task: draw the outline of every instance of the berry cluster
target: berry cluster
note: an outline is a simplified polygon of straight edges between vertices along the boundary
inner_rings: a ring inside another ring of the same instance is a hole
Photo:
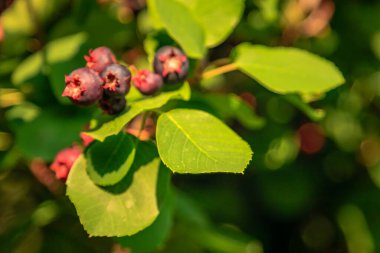
[[[185,80],[188,73],[189,66],[189,62],[187,56],[179,49],[175,47],[169,46],[164,46],[157,51],[155,55],[154,60],[153,66],[154,72],[145,69],[137,71],[135,71],[135,74],[132,78],[134,86],[144,95],[151,95],[157,92],[161,87],[165,83],[169,84],[181,82]]]
[[[66,86],[62,95],[67,97],[74,103],[80,105],[92,105],[98,101],[100,108],[108,114],[116,114],[124,110],[126,103],[125,95],[129,92],[132,79],[134,85],[143,95],[151,95],[157,92],[161,88],[164,83],[178,83],[185,80],[188,72],[189,64],[187,56],[177,47],[166,46],[159,49],[154,58],[154,72],[145,69],[139,70],[132,66],[131,67],[134,73],[133,78],[129,69],[122,65],[118,64],[114,54],[108,47],[99,47],[94,50],[90,50],[89,55],[84,57],[87,63],[86,67],[77,69],[71,72],[65,79]],[[74,144],[72,147],[64,149],[57,154],[53,162],[49,168],[54,171],[57,178],[66,181],[69,173],[75,161],[82,152],[82,148]],[[144,130],[140,129],[142,117],[138,115],[127,127],[126,132],[134,135],[143,140],[149,139],[154,133],[154,123],[153,118],[148,117]],[[94,140],[82,131],[80,134],[84,149]]]
[[[151,95],[157,92],[161,88],[164,83],[177,83],[185,80],[188,72],[189,64],[187,56],[178,48],[169,46],[164,46],[158,50],[154,58],[154,72],[144,69],[139,71],[133,67],[134,75],[131,79],[131,73],[129,69],[122,65],[118,64],[114,54],[108,47],[99,47],[94,50],[90,50],[89,55],[84,57],[87,63],[86,67],[77,69],[70,73],[65,79],[66,86],[61,96],[67,97],[74,103],[80,105],[91,105],[98,101],[101,109],[109,114],[116,114],[124,110],[126,103],[125,95],[129,92],[132,78],[135,87],[144,95]]]
[[[109,114],[115,114],[121,112],[125,107],[126,103],[125,96],[128,92],[130,88],[131,74],[129,70],[125,66],[118,64],[113,53],[109,48],[104,47],[100,47],[90,51],[89,56],[84,57],[87,62],[86,67],[74,70],[71,74],[65,77],[66,86],[62,95],[68,97],[74,103],[80,105],[91,105],[98,101],[101,108]]]

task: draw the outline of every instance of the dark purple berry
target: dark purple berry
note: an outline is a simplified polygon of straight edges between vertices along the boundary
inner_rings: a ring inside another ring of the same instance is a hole
[[[141,70],[136,73],[136,75],[132,77],[133,83],[134,85],[142,94],[147,95],[151,95],[155,93],[160,89],[163,84],[163,81],[160,75],[154,73],[148,70]]]
[[[89,51],[89,56],[84,56],[84,57],[87,62],[86,67],[87,67],[94,70],[99,73],[100,73],[109,65],[113,64],[117,62],[115,57],[113,53],[109,48],[105,47],[99,47],[97,48]]]
[[[126,7],[135,13],[136,13],[142,9],[146,6],[146,0],[124,0],[124,6]]]
[[[72,102],[79,105],[90,105],[94,103],[102,97],[103,89],[102,90],[103,81],[98,74],[94,71],[90,69],[86,68],[80,68],[73,71],[70,75],[65,77],[66,86],[61,96],[69,97]]]
[[[105,70],[102,72],[101,76],[105,82],[103,86],[103,89],[115,95],[119,95],[123,96],[128,93],[130,88],[131,74],[129,70],[124,66],[119,64],[113,64],[108,66],[107,66]]]
[[[61,180],[66,181],[66,180],[71,169],[74,163],[79,156],[82,152],[80,148],[76,146],[75,146],[61,150],[56,156],[52,164],[50,165],[50,169],[54,171],[56,176],[56,178]]]
[[[154,71],[162,77],[165,83],[176,83],[181,82],[185,80],[188,73],[189,66],[189,62],[187,56],[179,49],[175,47],[169,46],[164,46],[157,51],[154,58]]]
[[[13,2],[13,0],[3,0],[1,1],[0,2],[0,14],[6,10],[6,9],[10,7],[10,6]]]
[[[105,94],[101,100],[100,99],[99,104],[102,110],[111,115],[117,114],[121,112],[125,109],[126,105],[126,100],[124,96],[109,96]]]

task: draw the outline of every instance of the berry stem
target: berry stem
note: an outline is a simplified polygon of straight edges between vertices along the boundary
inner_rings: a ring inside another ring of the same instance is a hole
[[[202,76],[202,79],[208,79],[222,74],[234,71],[238,69],[238,65],[235,63],[230,63],[214,69],[204,72]]]
[[[140,140],[140,137],[141,133],[145,126],[146,121],[149,115],[149,112],[145,111],[147,112],[144,112],[143,117],[140,128],[138,133],[138,137]]]
[[[230,62],[231,64],[231,59],[229,58],[219,58],[221,59],[217,59],[209,63],[208,65],[218,67],[229,64]]]
[[[129,68],[130,72],[131,70],[132,76],[133,76],[137,75],[138,71],[138,70],[134,65],[130,65]]]

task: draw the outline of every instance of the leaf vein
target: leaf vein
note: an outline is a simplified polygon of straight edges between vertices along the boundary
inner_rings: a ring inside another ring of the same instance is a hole
[[[210,159],[211,159],[216,162],[218,160],[208,154],[206,150],[205,150],[200,146],[193,140],[192,139],[188,132],[176,121],[168,112],[166,115],[175,125],[190,141],[197,149],[207,157]]]

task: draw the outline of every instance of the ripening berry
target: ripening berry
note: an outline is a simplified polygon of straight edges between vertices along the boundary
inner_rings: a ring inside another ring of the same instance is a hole
[[[141,114],[137,116],[133,119],[133,120],[129,122],[125,129],[126,132],[133,135],[139,139],[143,141],[149,140],[150,139],[154,136],[156,129],[154,120],[152,116],[149,116],[144,119],[143,115]],[[143,128],[141,128],[144,120]]]
[[[135,14],[139,11],[146,7],[146,0],[125,0],[123,1],[124,5],[124,8],[126,8]]]
[[[154,58],[154,71],[162,77],[165,83],[176,83],[181,82],[185,80],[188,73],[189,66],[189,62],[187,56],[179,49],[175,47],[169,46],[164,46],[157,51]]]
[[[5,10],[11,6],[14,1],[15,0],[4,0],[0,1],[0,14],[4,12]]]
[[[85,133],[86,132],[80,132],[80,137],[82,141],[84,147],[88,147],[94,140],[94,138],[93,138]]]
[[[115,57],[113,53],[109,48],[105,47],[99,47],[97,48],[89,51],[89,56],[84,56],[84,57],[87,62],[86,67],[90,68],[99,73],[100,73],[109,65],[113,64],[117,62]]]
[[[73,71],[70,75],[65,77],[66,86],[62,94],[62,96],[68,97],[74,103],[80,105],[90,105],[94,103],[102,97],[103,90],[102,87],[103,81],[96,72],[90,69],[86,68],[80,68]]]
[[[108,91],[111,94],[124,96],[125,95],[129,92],[130,86],[131,77],[131,73],[125,66],[118,64],[112,64],[108,66],[107,66],[105,70],[101,73],[101,77],[103,78],[104,82],[103,89]]]
[[[252,93],[248,92],[243,92],[239,94],[239,97],[250,107],[254,109],[257,107],[257,103],[256,98]]]
[[[103,98],[99,101],[99,105],[104,112],[111,115],[117,114],[121,112],[125,109],[126,105],[126,100],[124,96],[110,96],[105,93],[103,96]]]
[[[79,156],[82,152],[80,148],[76,146],[75,146],[68,148],[64,149],[57,153],[53,162],[50,166],[50,169],[54,171],[56,176],[56,178],[61,180],[66,181],[66,180],[71,169],[74,163]]]
[[[297,135],[300,148],[301,151],[307,154],[315,154],[321,151],[325,143],[325,136],[323,131],[321,127],[318,125],[314,123],[304,123],[297,131]]]
[[[147,95],[151,95],[155,93],[162,87],[163,83],[163,81],[160,75],[154,73],[148,70],[141,70],[137,71],[136,75],[132,77],[132,80],[134,85],[142,94]]]

